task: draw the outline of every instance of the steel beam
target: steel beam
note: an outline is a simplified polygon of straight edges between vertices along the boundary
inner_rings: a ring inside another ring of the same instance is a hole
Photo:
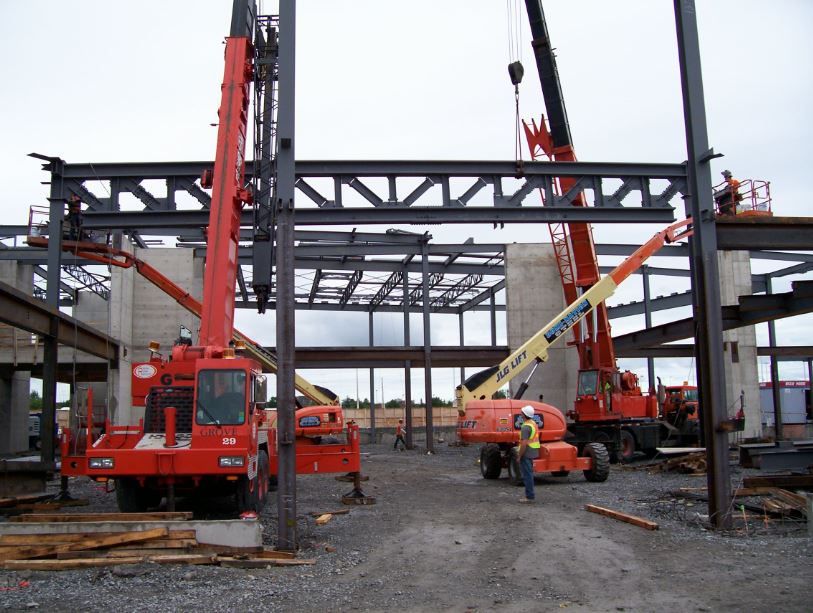
[[[742,250],[765,249],[794,250],[810,250],[813,243],[813,218],[807,217],[734,217],[730,218],[719,218],[716,223],[717,245],[720,250]]]

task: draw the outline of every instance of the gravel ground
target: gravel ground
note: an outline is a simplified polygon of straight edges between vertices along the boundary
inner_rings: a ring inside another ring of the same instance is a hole
[[[722,534],[705,528],[705,504],[674,498],[667,493],[680,487],[704,487],[706,478],[675,474],[653,474],[614,465],[607,483],[587,483],[581,474],[537,479],[537,504],[524,506],[517,502],[522,491],[503,480],[482,480],[477,464],[478,448],[439,445],[434,456],[416,450],[394,453],[388,445],[365,445],[363,468],[370,478],[364,489],[379,500],[375,506],[358,507],[320,527],[309,514],[337,509],[350,484],[338,482],[329,475],[298,478],[299,556],[317,559],[313,566],[247,570],[201,566],[158,566],[149,564],[60,572],[0,572],[0,587],[27,586],[0,590],[2,610],[116,611],[381,611],[394,608],[404,611],[540,611],[567,608],[574,611],[811,611],[809,588],[813,575],[813,547],[802,522],[756,522]],[[85,511],[115,511],[115,497],[88,480],[71,482],[72,495],[91,500]],[[587,502],[656,520],[661,529],[653,532],[584,511]],[[265,542],[274,544],[277,507],[273,499],[262,515]],[[734,486],[743,478],[739,467],[731,467]]]

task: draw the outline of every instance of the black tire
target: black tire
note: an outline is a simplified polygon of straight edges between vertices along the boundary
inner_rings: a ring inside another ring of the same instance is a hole
[[[570,471],[566,470],[561,470],[557,471],[554,471],[550,474],[555,477],[566,477],[569,475]]]
[[[270,471],[268,455],[265,450],[260,450],[258,456],[258,473],[257,477],[259,486],[260,488],[258,494],[258,505],[257,512],[260,513],[267,503],[269,490],[270,490]]]
[[[116,498],[119,511],[123,513],[134,513],[146,511],[148,507],[149,497],[143,487],[139,485],[137,480],[130,478],[121,478],[116,480]]]
[[[278,488],[278,476],[275,474],[271,474],[273,475],[269,475],[269,491],[276,491]]]
[[[237,512],[239,514],[250,512],[259,513],[264,503],[264,497],[267,497],[268,485],[268,460],[267,455],[263,449],[258,454],[258,461],[257,474],[252,480],[246,476],[242,476],[238,481],[236,496]],[[263,456],[265,459],[265,481],[263,484],[263,479],[261,471],[263,470]]]
[[[488,479],[499,479],[502,469],[502,455],[498,446],[494,444],[483,445],[480,454],[480,468],[483,478]]]
[[[583,471],[586,479],[591,482],[603,482],[607,480],[610,470],[610,465],[609,454],[606,447],[600,443],[590,443],[585,448],[585,455],[591,459],[591,468]]]
[[[620,448],[618,452],[619,460],[623,463],[628,463],[633,460],[636,450],[636,444],[635,439],[632,433],[626,430],[621,430],[620,435]]]
[[[516,486],[520,486],[524,485],[520,468],[520,464],[515,451],[511,449],[508,460],[508,478],[510,483]]]

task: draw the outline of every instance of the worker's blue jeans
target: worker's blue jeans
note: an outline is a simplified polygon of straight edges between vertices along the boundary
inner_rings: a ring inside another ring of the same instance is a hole
[[[531,500],[535,499],[533,471],[533,460],[525,455],[520,458],[520,470],[525,488],[525,495],[527,499]]]

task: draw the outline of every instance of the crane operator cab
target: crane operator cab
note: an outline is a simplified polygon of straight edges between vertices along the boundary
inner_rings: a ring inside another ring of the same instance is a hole
[[[245,423],[246,395],[246,371],[239,369],[208,369],[199,371],[198,378],[196,409],[196,420],[199,425],[239,425]]]

